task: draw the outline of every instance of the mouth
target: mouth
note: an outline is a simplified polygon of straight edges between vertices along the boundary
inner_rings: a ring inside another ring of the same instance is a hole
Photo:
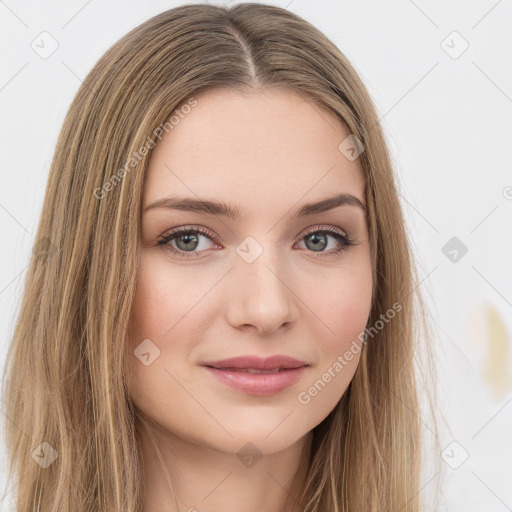
[[[223,384],[242,393],[258,396],[268,396],[276,394],[295,384],[301,377],[309,364],[303,361],[285,356],[274,356],[264,359],[253,356],[245,356],[220,361],[203,363],[201,366]]]

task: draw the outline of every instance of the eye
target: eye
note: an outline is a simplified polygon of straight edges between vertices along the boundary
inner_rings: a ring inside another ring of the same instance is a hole
[[[351,246],[358,245],[346,233],[330,226],[316,226],[314,230],[310,231],[300,239],[305,241],[306,248],[312,252],[321,254],[320,256],[337,254],[349,250]],[[329,247],[329,238],[334,240],[330,248],[335,250],[325,251],[324,250]]]
[[[165,234],[162,238],[158,240],[158,245],[162,245],[166,249],[170,251],[175,255],[179,257],[197,257],[197,253],[208,249],[205,244],[201,239],[213,241],[214,237],[208,230],[198,227],[183,227],[181,228],[177,228]],[[176,246],[173,246],[171,242],[175,242]],[[196,249],[200,249],[200,251],[196,251]]]

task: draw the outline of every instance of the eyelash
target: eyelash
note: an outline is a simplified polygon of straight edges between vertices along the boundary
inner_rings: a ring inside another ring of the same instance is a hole
[[[187,226],[174,229],[166,233],[157,241],[158,245],[171,252],[178,257],[185,258],[197,258],[197,252],[189,251],[184,251],[176,249],[169,244],[170,241],[182,234],[199,234],[204,236],[217,243],[216,237],[210,232],[204,228],[200,227],[185,227]],[[326,233],[342,243],[339,248],[326,253],[319,252],[317,257],[337,255],[349,250],[353,246],[358,245],[355,241],[340,231],[329,226],[317,226],[303,235],[300,240],[305,238],[310,235],[318,233]],[[309,252],[315,253],[314,250]]]

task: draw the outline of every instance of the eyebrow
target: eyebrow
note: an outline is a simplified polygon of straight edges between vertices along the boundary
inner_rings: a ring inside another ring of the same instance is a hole
[[[239,221],[242,217],[240,209],[236,206],[232,206],[227,203],[209,200],[199,200],[191,198],[186,198],[174,196],[169,196],[156,200],[143,208],[144,212],[158,208],[175,209],[184,211],[228,217]],[[356,197],[352,195],[343,193],[317,202],[305,204],[291,214],[291,218],[293,219],[325,212],[341,206],[351,206],[366,210],[365,205]]]

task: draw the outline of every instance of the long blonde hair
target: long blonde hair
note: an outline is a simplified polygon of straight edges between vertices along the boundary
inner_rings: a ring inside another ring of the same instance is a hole
[[[365,175],[374,288],[373,302],[368,326],[374,326],[395,303],[401,304],[400,313],[376,332],[364,347],[356,374],[340,402],[314,432],[307,484],[299,500],[306,512],[334,511],[339,512],[416,512],[420,511],[421,433],[415,362],[421,324],[426,326],[424,308],[416,284],[417,279],[390,158],[376,111],[365,87],[350,63],[334,44],[305,20],[281,8],[243,2],[230,8],[203,4],[186,5],[163,12],[133,29],[104,54],[85,79],[69,109],[56,146],[21,305],[7,359],[3,397],[9,464],[9,480],[15,478],[17,512],[106,511],[140,512],[143,505],[143,477],[137,440],[136,413],[125,390],[129,369],[126,341],[138,270],[141,199],[150,151],[140,152],[168,120],[171,114],[203,90],[221,87],[252,89],[279,87],[296,91],[335,115],[365,146],[360,158]]]

